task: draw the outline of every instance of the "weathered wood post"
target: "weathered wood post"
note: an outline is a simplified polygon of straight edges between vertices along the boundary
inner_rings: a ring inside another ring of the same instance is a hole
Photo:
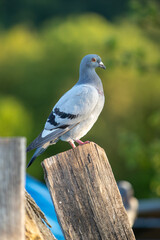
[[[46,183],[50,191],[57,215],[65,236],[65,240],[100,240],[98,239],[107,240],[131,240],[135,239],[134,235],[130,226],[126,212],[123,206],[122,200],[109,163],[104,150],[94,143],[89,143],[56,155],[43,161],[42,166],[43,166]]]
[[[25,171],[25,155],[26,149],[25,138],[0,138],[0,240],[10,240],[8,239],[16,240],[25,240],[25,210],[24,193]]]
[[[26,192],[25,193],[25,203],[26,201],[25,208],[26,212],[25,221],[25,239],[28,240],[56,240],[56,239],[51,232],[47,226],[51,227],[46,218],[44,214],[37,205],[30,195]]]

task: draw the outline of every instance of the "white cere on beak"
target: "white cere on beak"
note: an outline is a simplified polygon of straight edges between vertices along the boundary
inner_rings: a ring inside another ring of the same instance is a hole
[[[102,61],[100,62],[99,63],[99,67],[102,67],[100,68],[106,69],[106,68]]]

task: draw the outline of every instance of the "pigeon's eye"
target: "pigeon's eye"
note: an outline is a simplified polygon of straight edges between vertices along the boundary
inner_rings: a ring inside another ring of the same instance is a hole
[[[96,62],[96,58],[92,58],[92,62]]]

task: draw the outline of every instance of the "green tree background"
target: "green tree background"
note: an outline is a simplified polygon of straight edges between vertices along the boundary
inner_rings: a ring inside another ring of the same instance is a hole
[[[117,180],[127,180],[132,182],[137,198],[160,197],[160,83],[159,79],[160,65],[159,49],[160,25],[158,1],[134,1],[130,0],[120,1],[106,1],[96,2],[90,1],[78,3],[74,1],[42,1],[37,2],[31,1],[25,1],[21,2],[17,0],[12,3],[8,1],[0,1],[0,123],[0,136],[26,136],[29,143],[40,133],[48,116],[57,100],[70,88],[78,81],[79,65],[82,57],[89,53],[95,53],[101,56],[107,68],[106,72],[101,69],[97,70],[103,82],[106,99],[104,110],[92,130],[83,139],[94,141],[105,149]],[[45,158],[70,148],[67,143],[60,142],[50,148],[26,171],[30,174],[43,181],[43,173],[40,162]],[[34,152],[28,154],[28,160]]]

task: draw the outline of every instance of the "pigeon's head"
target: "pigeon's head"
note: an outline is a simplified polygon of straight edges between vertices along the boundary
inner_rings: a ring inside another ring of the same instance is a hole
[[[88,55],[87,55],[83,58],[81,62],[80,67],[84,69],[85,68],[91,68],[96,69],[94,68],[100,67],[104,69],[106,69],[106,68],[102,61],[101,60],[101,59],[98,55],[94,54],[90,54]]]

